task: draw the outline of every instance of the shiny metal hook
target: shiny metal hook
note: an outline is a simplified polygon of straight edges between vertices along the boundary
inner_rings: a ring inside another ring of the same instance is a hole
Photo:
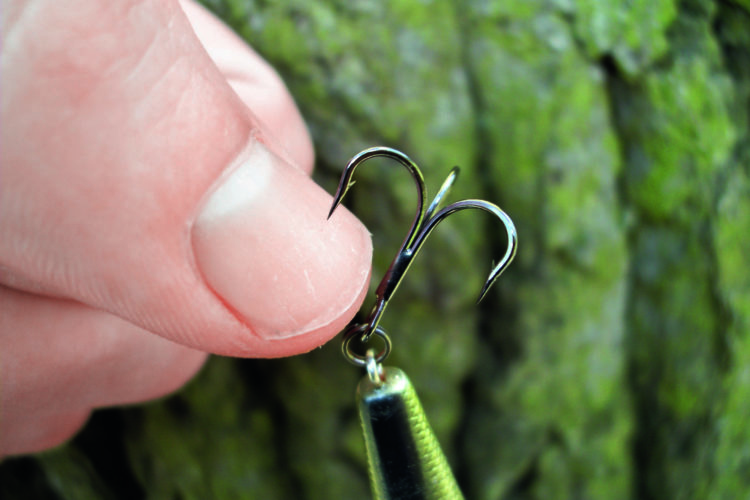
[[[367,149],[354,156],[346,166],[339,183],[328,217],[330,218],[354,182],[352,178],[357,167],[369,159],[376,157],[385,157],[395,160],[406,168],[414,179],[417,190],[417,209],[414,219],[407,235],[376,290],[376,301],[365,323],[353,325],[345,332],[342,347],[344,355],[353,363],[360,366],[367,366],[367,357],[355,354],[349,346],[355,336],[366,343],[374,332],[385,341],[386,347],[376,356],[379,364],[390,352],[390,340],[378,326],[385,309],[419,251],[427,238],[438,224],[453,213],[470,208],[483,210],[498,217],[505,227],[508,244],[505,254],[492,269],[480,292],[477,302],[481,301],[500,275],[512,261],[516,253],[517,245],[517,233],[512,220],[497,206],[487,201],[470,199],[458,201],[440,209],[440,205],[458,176],[458,167],[453,168],[427,209],[425,209],[426,190],[422,173],[416,164],[406,154],[394,149],[380,146]]]

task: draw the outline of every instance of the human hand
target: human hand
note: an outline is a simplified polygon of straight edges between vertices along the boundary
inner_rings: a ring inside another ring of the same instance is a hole
[[[303,353],[325,342],[343,328],[362,303],[369,279],[371,244],[367,231],[350,213],[340,209],[326,222],[331,198],[308,178],[314,157],[307,131],[289,94],[269,66],[199,5],[161,0],[82,0],[60,1],[3,2],[1,72],[0,253],[0,455],[33,452],[59,444],[78,430],[94,407],[144,401],[177,389],[199,369],[208,351],[228,356],[273,357]]]

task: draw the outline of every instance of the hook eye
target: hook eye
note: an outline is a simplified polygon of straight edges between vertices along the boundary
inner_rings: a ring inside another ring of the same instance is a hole
[[[390,338],[381,327],[377,327],[372,331],[367,324],[353,326],[344,333],[342,344],[342,352],[344,356],[348,361],[357,366],[366,367],[368,363],[368,358],[367,354],[358,354],[353,348],[352,342],[356,340],[356,343],[366,347],[370,339],[373,335],[382,339],[383,347],[374,357],[374,361],[379,364],[389,356],[392,345]],[[365,348],[365,352],[371,349]]]

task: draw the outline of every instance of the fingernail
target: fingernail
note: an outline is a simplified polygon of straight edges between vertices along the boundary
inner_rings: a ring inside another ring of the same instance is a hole
[[[342,207],[330,220],[326,219],[332,198],[301,171],[277,157],[261,142],[253,142],[230,166],[204,201],[192,230],[192,244],[197,265],[208,285],[258,336],[268,340],[289,338],[310,332],[338,320],[359,299],[368,282],[372,249],[369,233],[356,218]]]

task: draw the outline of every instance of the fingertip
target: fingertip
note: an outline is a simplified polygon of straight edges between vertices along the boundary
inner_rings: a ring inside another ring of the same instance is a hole
[[[249,327],[257,341],[248,343],[248,347],[265,356],[277,356],[304,352],[328,340],[349,321],[363,301],[370,275],[372,248],[369,232],[352,214],[343,208],[327,219],[332,198],[305,175],[273,155],[261,143],[253,144],[234,169],[208,197],[193,228],[192,239],[196,262],[206,282],[230,309]]]
[[[329,322],[305,332],[299,332],[295,335],[277,340],[265,342],[262,348],[263,357],[274,358],[298,355],[306,353],[322,346],[338,335],[351,321],[354,316],[361,307],[367,295],[370,274],[363,283],[361,289],[349,306],[341,310],[331,318]],[[258,346],[252,346],[250,351],[246,353],[238,352],[238,356],[248,355],[257,357],[259,350]]]

